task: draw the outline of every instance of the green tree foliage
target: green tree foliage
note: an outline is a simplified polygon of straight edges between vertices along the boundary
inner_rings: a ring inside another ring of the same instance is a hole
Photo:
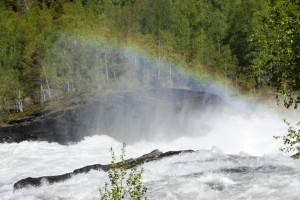
[[[256,30],[258,25],[259,13],[263,12],[264,8],[267,6],[266,1],[249,0],[247,1],[236,1],[230,9],[229,17],[230,21],[226,39],[228,41],[230,48],[232,52],[236,57],[238,61],[238,65],[236,73],[238,77],[238,81],[246,88],[251,88],[254,84],[256,89],[260,87],[262,82],[260,78],[261,69],[255,69],[251,67],[252,62],[254,55],[260,52],[259,47],[255,48],[254,41],[250,39],[252,35]],[[251,85],[241,83],[246,81]]]
[[[269,1],[268,9],[265,12],[261,13],[261,20],[257,30],[253,38],[257,41],[253,41],[260,51],[257,51],[253,60],[253,65],[254,71],[258,71],[258,75],[267,78],[270,84],[276,87],[278,100],[283,100],[285,108],[293,106],[296,108],[300,102],[300,98],[298,93],[300,88],[300,73],[299,69],[300,63],[300,12],[300,0],[280,0],[278,1]],[[295,151],[300,152],[300,138],[299,136],[300,130],[295,130],[285,119],[285,123],[289,126],[288,133],[284,136],[275,136],[276,139],[282,139],[285,146],[281,150],[286,152]]]
[[[24,86],[22,85],[21,72],[23,66],[22,61],[22,55],[24,51],[24,46],[20,45],[26,41],[23,35],[21,34],[20,29],[22,29],[22,25],[20,25],[18,19],[14,15],[12,11],[6,10],[2,7],[0,7],[0,40],[1,44],[0,49],[0,80],[1,84],[0,95],[0,100],[2,109],[7,110],[12,107],[15,107],[17,111],[17,102],[19,102],[19,97],[23,95]],[[10,16],[7,19],[6,16]]]
[[[112,159],[111,164],[112,168],[108,173],[110,183],[105,183],[104,187],[100,189],[100,200],[113,200],[128,199],[136,200],[147,199],[145,196],[148,189],[143,185],[142,180],[143,168],[140,172],[135,164],[129,171],[128,167],[125,161],[125,151],[126,145],[123,143],[122,152],[119,159],[122,160],[118,163],[115,162],[116,158],[113,150],[111,148]]]
[[[288,126],[288,134],[283,136],[274,136],[275,139],[282,139],[283,143],[284,143],[285,147],[280,148],[281,151],[286,152],[295,152],[295,151],[299,153],[300,151],[300,129],[296,130],[292,127],[290,123],[285,120],[284,121]],[[299,127],[300,123],[297,123],[297,127],[298,125]],[[298,158],[300,158],[300,154],[298,154]]]
[[[129,79],[141,81],[147,70],[151,72],[144,82],[151,82],[158,86],[173,87],[174,62],[180,64],[184,70],[198,77],[208,77],[223,80],[228,86],[251,90],[255,86],[259,86],[266,83],[271,87],[276,87],[280,71],[284,71],[283,65],[275,68],[275,64],[266,65],[268,59],[275,56],[265,47],[263,41],[269,37],[263,30],[275,36],[276,30],[269,31],[265,26],[270,29],[274,24],[266,25],[257,23],[261,13],[266,14],[270,20],[273,14],[267,10],[268,6],[261,0],[239,0],[233,1],[225,0],[98,0],[5,0],[0,3],[1,14],[0,23],[0,67],[3,72],[9,74],[11,78],[0,79],[5,87],[0,92],[0,97],[3,108],[25,100],[32,103],[43,103],[55,100],[59,100],[105,88],[113,89],[114,85],[124,85],[121,79],[122,75],[131,75]],[[159,64],[130,54],[126,46],[136,46],[145,53],[157,59]],[[281,39],[281,44],[287,43],[291,38],[294,42],[290,46],[291,55],[297,53],[297,38],[288,35]],[[285,11],[291,9],[295,3],[288,3],[283,11],[278,11],[281,15],[286,16]],[[298,13],[294,10],[286,23],[287,28],[292,23],[290,18],[297,17]],[[8,80],[14,80],[14,91],[6,92],[10,89]],[[163,73],[161,65],[167,62],[168,71]],[[255,32],[259,33],[252,43],[249,38]],[[284,83],[290,83],[291,78],[286,78]],[[277,11],[280,7],[281,3],[276,3]],[[298,62],[296,57],[291,63]],[[298,29],[292,30],[292,36]],[[138,85],[137,81],[130,83]],[[117,45],[119,50],[112,46]],[[273,71],[270,76],[270,67]],[[284,63],[290,63],[287,59]]]
[[[299,69],[300,63],[300,11],[300,1],[296,0],[281,0],[279,1],[270,1],[268,8],[261,16],[261,23],[256,32],[256,38],[260,50],[253,60],[255,71],[259,71],[261,75],[268,78],[270,83],[276,87],[278,92],[278,96],[284,95],[284,102],[286,107],[295,106],[300,102],[295,97],[292,92],[300,90],[300,73]]]

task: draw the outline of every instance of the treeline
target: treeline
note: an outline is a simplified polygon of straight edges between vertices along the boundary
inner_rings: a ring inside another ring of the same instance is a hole
[[[0,2],[0,103],[2,110],[8,111],[12,108],[19,112],[23,111],[26,105],[41,103],[96,91],[118,88],[160,87],[179,87],[181,83],[186,86],[190,84],[178,73],[176,66],[181,66],[181,70],[191,73],[195,76],[202,77],[208,76],[214,79],[222,80],[230,87],[252,92],[264,88],[278,88],[281,84],[282,71],[273,69],[283,69],[288,66],[284,64],[275,67],[275,62],[270,62],[269,57],[275,58],[277,47],[269,48],[266,43],[276,43],[277,37],[281,37],[281,26],[276,30],[272,20],[276,14],[275,8],[285,8],[281,13],[299,20],[299,4],[295,4],[293,0],[282,0],[267,2],[263,0],[111,0],[5,0]],[[293,45],[299,46],[299,38],[294,40]],[[293,63],[299,63],[298,53]],[[288,50],[291,57],[295,55],[293,50]],[[286,77],[284,81],[288,83],[293,79]],[[299,73],[296,69],[291,74]],[[283,38],[287,41],[291,38]],[[293,31],[298,33],[299,29]]]

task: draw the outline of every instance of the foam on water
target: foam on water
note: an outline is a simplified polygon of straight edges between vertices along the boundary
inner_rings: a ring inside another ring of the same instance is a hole
[[[191,154],[185,154],[180,156],[176,156],[145,164],[144,182],[148,188],[148,199],[249,199],[250,196],[254,199],[297,199],[300,194],[298,188],[300,185],[300,162],[284,156],[267,156],[257,157],[242,155],[235,155],[225,154],[220,151],[215,149],[209,150],[201,150]],[[90,173],[77,175],[67,181],[50,185],[46,183],[41,188],[33,188],[17,190],[14,194],[11,190],[12,184],[5,185],[1,184],[1,195],[3,199],[98,199],[98,190],[107,180],[106,172],[92,171]],[[29,163],[23,168],[32,169],[37,174],[47,174],[61,171],[65,171],[48,162],[46,167],[38,171],[34,166]],[[75,159],[79,163],[81,162],[80,158],[74,159],[74,154],[61,159],[61,165],[71,162],[76,166]],[[109,155],[95,154],[91,162],[108,159]],[[102,140],[112,140],[106,137],[89,138],[92,147],[93,146],[92,139],[99,141]],[[249,169],[239,173],[229,171],[232,169],[238,169],[245,168]],[[138,153],[133,146],[128,148],[132,155]],[[7,181],[14,181],[14,177]],[[121,144],[115,144],[117,147]],[[98,149],[98,153],[102,152]]]
[[[189,125],[183,134],[168,137],[173,133],[156,126],[153,130],[161,132],[152,134],[160,137],[150,141],[142,139],[127,146],[127,158],[136,157],[156,149],[163,151],[190,149],[199,150],[195,153],[172,157],[143,165],[145,171],[143,180],[148,188],[148,199],[192,199],[244,199],[299,199],[300,193],[300,161],[292,159],[285,155],[281,155],[278,149],[281,145],[281,141],[275,141],[272,136],[286,133],[287,128],[280,117],[268,112],[262,111],[255,105],[251,106],[243,100],[234,97],[228,100],[232,106],[243,112],[219,111],[212,113],[208,112],[201,116],[194,116],[185,122]],[[7,200],[66,199],[99,199],[99,190],[107,180],[107,174],[101,171],[92,171],[86,174],[79,174],[66,181],[50,185],[46,183],[41,187],[23,189],[13,192],[13,184],[22,178],[56,175],[70,172],[77,168],[97,163],[106,164],[110,162],[111,158],[109,150],[112,146],[118,155],[123,143],[105,135],[87,137],[79,143],[67,146],[63,146],[56,143],[38,142],[27,142],[7,144],[0,144],[0,199]],[[58,50],[53,53],[54,58],[49,60],[51,66],[57,58],[61,64],[65,61],[68,67],[71,58],[85,54],[87,49],[92,50],[88,60],[81,60],[82,66],[89,66],[92,60],[101,72],[104,62],[97,61],[101,53],[114,52],[126,59],[120,64],[125,66],[126,73],[116,81],[114,87],[121,91],[139,88],[168,87],[176,87],[207,90],[223,97],[224,91],[231,93],[227,88],[219,87],[215,82],[204,74],[200,82],[191,78],[181,67],[167,61],[162,62],[144,53],[139,49],[122,46],[114,45],[104,41],[100,42],[88,36],[76,37],[71,37],[67,34],[57,41]],[[79,54],[71,53],[68,58],[63,52],[74,49],[74,45],[78,46]],[[137,71],[145,78],[143,87],[135,86],[141,84]],[[95,76],[99,88],[105,81]],[[207,130],[201,122],[206,121],[210,126]],[[207,88],[210,82],[214,83],[214,88]],[[136,65],[140,70],[135,69],[131,65]],[[239,169],[243,171],[237,173],[233,171]]]
[[[245,115],[236,114],[228,115],[221,115],[215,118],[213,127],[206,134],[202,133],[196,119],[192,128],[193,132],[192,136],[188,134],[170,141],[157,141],[151,142],[141,141],[127,146],[127,157],[136,157],[156,149],[163,151],[189,149],[200,150],[194,153],[166,158],[159,161],[148,163],[143,166],[145,171],[143,180],[148,188],[148,199],[155,199],[293,199],[297,199],[300,195],[300,161],[292,159],[285,155],[279,154],[278,148],[281,144],[275,141],[271,136],[285,133],[286,129],[281,118],[265,112],[261,113],[256,112]],[[38,142],[27,142],[7,144],[0,144],[0,199],[97,199],[99,195],[99,189],[107,180],[107,174],[103,172],[93,171],[87,174],[80,174],[67,181],[50,185],[46,183],[41,187],[23,189],[13,192],[13,183],[23,178],[62,174],[84,166],[99,163],[105,164],[110,162],[110,146],[119,154],[122,144],[108,136],[102,135],[88,137],[75,145],[63,146],[56,143]],[[229,170],[231,169],[246,169],[239,173]],[[197,129],[201,134],[197,136]]]

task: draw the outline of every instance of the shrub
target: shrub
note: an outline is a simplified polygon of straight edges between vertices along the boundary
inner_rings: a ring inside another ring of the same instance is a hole
[[[281,151],[289,153],[288,152],[298,151],[296,152],[299,153],[300,153],[300,130],[295,130],[290,124],[290,123],[285,120],[283,121],[289,126],[288,131],[288,133],[284,136],[274,136],[275,139],[282,139],[285,146],[285,147],[280,148]],[[297,125],[298,127],[300,124],[300,122],[298,122]],[[299,159],[299,155],[298,153],[298,157]]]
[[[142,175],[144,171],[142,168],[139,172],[136,164],[130,167],[126,164],[125,157],[125,152],[126,144],[123,142],[122,153],[120,156],[121,161],[118,163],[115,162],[116,158],[112,147],[110,151],[112,155],[111,168],[108,173],[109,183],[105,183],[104,187],[100,189],[100,200],[114,200],[127,199],[138,200],[147,199],[146,196],[147,188],[143,185],[142,180]]]

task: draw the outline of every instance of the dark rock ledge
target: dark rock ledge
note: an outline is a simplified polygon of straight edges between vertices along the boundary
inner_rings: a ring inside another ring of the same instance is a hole
[[[28,187],[37,187],[41,186],[44,182],[51,184],[64,181],[71,178],[75,175],[82,173],[87,173],[92,170],[101,170],[106,172],[111,169],[111,164],[101,165],[103,164],[93,164],[95,165],[90,165],[77,169],[72,172],[60,175],[52,176],[48,176],[38,177],[34,178],[30,177],[23,179],[15,183],[13,186],[14,191],[20,189]],[[129,159],[125,161],[126,165],[131,168],[135,165],[141,165],[145,163],[158,160],[167,157],[169,157],[185,153],[191,153],[196,152],[192,150],[170,151],[163,153],[156,149],[148,154],[145,154],[135,159]],[[262,166],[264,165],[256,167],[240,166],[229,168],[223,168],[215,170],[209,172],[218,173],[220,172],[228,174],[237,173],[242,175],[245,174],[258,172],[261,173],[267,173],[275,167],[271,166]],[[213,183],[207,182],[208,185],[211,189],[222,190],[224,189],[224,186],[216,185]],[[183,176],[188,177],[203,176],[204,172],[197,172],[199,173],[194,173]],[[209,162],[213,160],[205,160]]]
[[[297,153],[291,156],[291,157],[295,159],[300,159],[300,153]]]
[[[52,176],[48,176],[38,177],[34,178],[30,177],[23,179],[15,183],[13,187],[14,191],[20,189],[28,187],[38,187],[42,185],[42,183],[47,182],[51,184],[64,181],[71,178],[74,175],[82,173],[86,173],[92,170],[98,170],[109,171],[111,168],[111,164],[101,165],[103,164],[93,164],[95,165],[91,165],[76,169],[72,172],[60,175]],[[190,153],[194,152],[193,150],[171,151],[170,151],[163,153],[158,150],[155,150],[147,154],[141,156],[135,159],[129,159],[125,161],[126,165],[130,168],[131,168],[135,165],[141,165],[141,164],[149,162],[176,155],[183,153]]]
[[[142,140],[151,141],[155,136],[156,131],[152,129],[158,126],[160,130],[167,130],[173,133],[168,136],[169,139],[177,138],[180,134],[184,133],[191,117],[199,116],[207,110],[211,112],[214,110],[219,112],[224,101],[218,96],[205,91],[194,91],[183,89],[159,88],[161,89],[155,89],[127,92],[121,92],[76,103],[67,104],[53,110],[44,110],[28,119],[21,119],[8,122],[10,126],[0,126],[0,143],[9,143],[27,141],[40,141],[55,142],[65,145],[76,143],[84,139],[84,137],[104,133],[117,140],[128,144]],[[122,133],[127,130],[126,138]],[[204,119],[203,126],[208,126]]]

